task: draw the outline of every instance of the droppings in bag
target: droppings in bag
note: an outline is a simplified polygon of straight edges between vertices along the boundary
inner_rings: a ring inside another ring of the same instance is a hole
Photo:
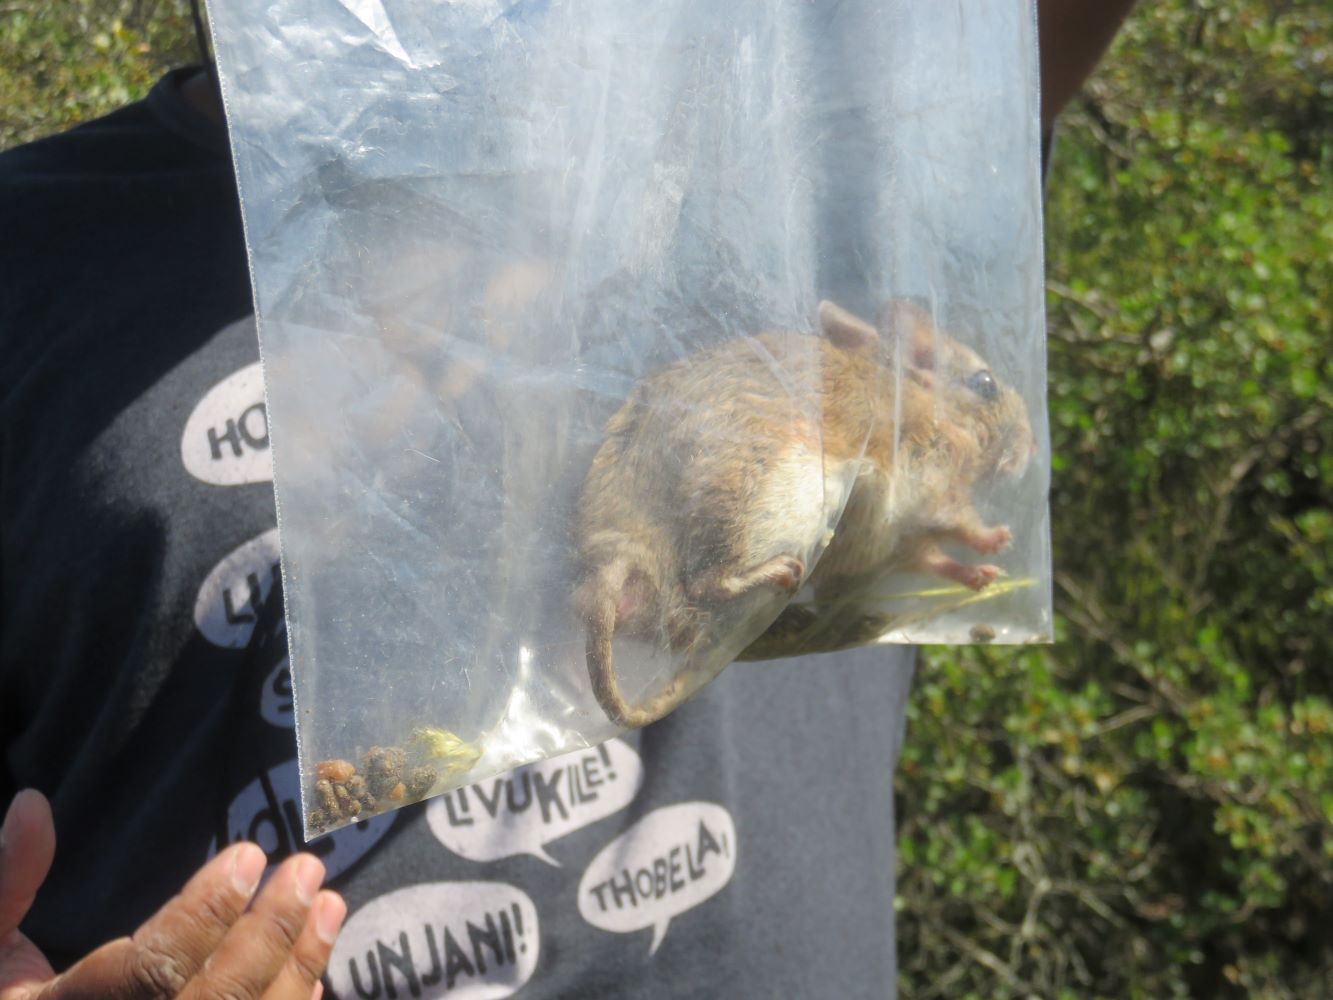
[[[346,759],[327,759],[316,764],[312,806],[307,815],[307,823],[312,832],[320,832],[428,797],[441,777],[469,770],[481,756],[480,748],[439,727],[423,726],[414,730],[408,741],[409,749],[393,746],[373,746],[362,755],[360,769]]]

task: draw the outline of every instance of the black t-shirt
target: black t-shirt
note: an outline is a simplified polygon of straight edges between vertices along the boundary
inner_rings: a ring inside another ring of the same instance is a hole
[[[276,568],[278,552],[262,386],[240,217],[224,134],[183,104],[180,71],[166,76],[146,100],[59,136],[0,154],[0,362],[3,543],[0,585],[0,801],[31,785],[51,797],[58,831],[57,862],[23,928],[59,967],[145,920],[221,845],[255,838],[275,861],[301,845],[291,699]],[[591,750],[536,764],[314,841],[350,911],[326,978],[332,997],[467,996],[891,996],[894,990],[892,781],[912,663],[909,649],[883,648],[798,661],[737,665],[669,719]]]

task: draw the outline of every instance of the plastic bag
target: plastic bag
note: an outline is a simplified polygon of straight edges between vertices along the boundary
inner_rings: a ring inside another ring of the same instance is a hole
[[[598,741],[671,710],[733,661],[883,642],[1044,642],[1051,632],[1035,19],[1031,4],[670,0],[646,5],[593,0],[215,0],[210,11],[246,226],[267,387],[307,835]]]

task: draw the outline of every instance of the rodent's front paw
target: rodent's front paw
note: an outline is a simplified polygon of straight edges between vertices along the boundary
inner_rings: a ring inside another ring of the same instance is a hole
[[[979,591],[987,586],[1003,574],[999,567],[988,564],[969,567],[970,571],[962,582],[967,586]]]
[[[962,585],[979,591],[1003,574],[999,567],[987,564],[973,565],[957,561],[937,550],[926,554],[919,567],[925,571],[935,573],[953,580]]]
[[[969,546],[984,554],[996,554],[1007,548],[1012,542],[1012,533],[1007,526],[1002,525],[969,534],[964,540]]]

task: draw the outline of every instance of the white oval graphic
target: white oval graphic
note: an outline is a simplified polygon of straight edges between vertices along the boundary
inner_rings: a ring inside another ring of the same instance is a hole
[[[437,882],[392,891],[367,903],[349,917],[337,940],[326,971],[334,994],[344,998],[465,998],[478,1000],[511,996],[527,982],[536,967],[540,942],[537,911],[529,895],[509,884],[494,882]]]
[[[245,543],[226,556],[209,574],[201,586],[195,602],[194,619],[200,632],[213,644],[228,648],[244,648],[249,642],[258,617],[258,610],[280,576],[280,551],[278,529],[274,528]]]
[[[288,657],[284,656],[269,673],[265,679],[261,694],[260,714],[265,721],[276,727],[287,729],[294,729],[294,713],[291,676]]]
[[[660,946],[670,920],[707,900],[728,884],[736,868],[736,840],[734,822],[729,812],[720,805],[703,802],[688,802],[654,810],[604,847],[591,862],[579,882],[578,909],[585,920],[598,928],[619,934],[653,927],[650,955]]]
[[[432,800],[427,808],[427,821],[436,838],[449,850],[469,860],[487,862],[526,853],[558,868],[560,864],[545,851],[546,844],[623,809],[631,802],[643,783],[643,767],[639,755],[625,741],[616,738],[595,748],[529,764],[492,779],[456,790]]]
[[[187,471],[196,478],[213,485],[226,486],[272,481],[272,462],[261,364],[257,362],[232,374],[209,390],[195,407],[187,421],[181,439],[181,459]],[[240,322],[248,323],[253,331],[253,317]]]
[[[304,850],[320,858],[325,866],[328,879],[333,879],[365,855],[393,824],[398,815],[397,811],[380,815],[364,822],[344,827],[307,844],[302,839],[299,766],[295,758],[269,770],[243,789],[228,806],[225,832],[214,840],[208,853],[211,858],[223,847],[242,841],[256,842],[272,860],[266,871],[265,878],[287,855]]]

